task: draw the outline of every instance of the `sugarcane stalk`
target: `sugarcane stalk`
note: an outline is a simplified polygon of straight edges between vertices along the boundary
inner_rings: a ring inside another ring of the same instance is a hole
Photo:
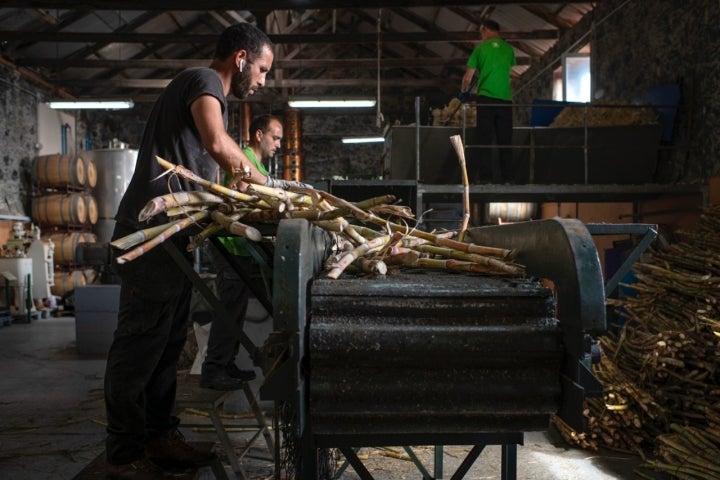
[[[468,226],[470,215],[469,184],[465,155],[465,150],[460,135],[454,135],[450,137],[450,141],[458,157],[461,170],[463,190],[463,216],[461,230],[460,228],[459,240],[463,241]]]
[[[222,185],[212,182],[201,177],[185,167],[181,165],[176,165],[156,155],[156,161],[164,168],[173,172],[187,180],[203,187],[209,191],[238,201],[252,204],[256,204],[260,203],[260,198],[228,188]]]
[[[378,249],[384,246],[393,237],[390,235],[386,235],[384,236],[375,238],[364,243],[358,246],[352,251],[345,254],[341,258],[327,274],[327,277],[335,279],[339,278],[343,271],[358,258],[369,253],[374,249]]]
[[[170,218],[181,216],[186,216],[193,213],[204,210],[208,210],[206,205],[187,205],[185,206],[181,206],[169,208],[166,212],[167,217]]]
[[[140,230],[110,242],[110,245],[121,250],[126,250],[129,248],[144,242],[153,238],[180,221],[181,220],[175,220],[168,223],[151,227]]]
[[[262,235],[256,228],[246,225],[225,215],[218,211],[213,211],[211,214],[211,218],[232,234],[241,236],[253,241],[258,242],[262,240]]]
[[[472,254],[428,244],[423,244],[415,247],[419,251],[436,255],[444,256],[458,260],[476,263],[498,269],[507,273],[521,275],[524,273],[524,269],[518,265],[510,264],[496,258],[477,254]]]
[[[486,273],[494,273],[498,275],[505,274],[507,272],[500,272],[496,269],[492,267],[471,262],[467,262],[451,259],[439,259],[419,258],[414,266],[425,268],[442,269],[453,271],[488,274]]]
[[[218,204],[223,202],[222,198],[209,192],[199,191],[182,191],[178,192],[174,192],[153,198],[143,207],[138,216],[139,222],[144,222],[156,215],[167,211],[171,208],[182,206],[202,204],[207,205]]]
[[[207,217],[210,212],[202,211],[193,214],[174,223],[157,236],[132,250],[124,255],[117,257],[116,261],[121,264],[131,261],[137,258],[148,251],[157,246],[181,230],[190,226]]]
[[[204,243],[206,239],[215,234],[223,230],[223,226],[216,223],[211,223],[202,230],[202,231],[195,235],[193,235],[187,247],[187,251],[192,251],[196,248],[200,248]]]
[[[361,271],[372,274],[383,275],[387,274],[387,266],[382,260],[378,259],[370,259],[363,256],[356,259],[353,264],[359,267]]]

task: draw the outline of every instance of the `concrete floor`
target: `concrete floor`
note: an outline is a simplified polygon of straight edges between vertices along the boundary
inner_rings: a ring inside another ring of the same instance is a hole
[[[102,387],[105,364],[105,357],[80,355],[76,352],[75,321],[73,317],[50,317],[0,328],[0,478],[18,480],[52,480],[71,479],[103,450],[105,419]],[[536,480],[615,479],[638,479],[632,472],[639,462],[637,458],[609,452],[598,453],[568,448],[544,432],[526,433],[524,445],[517,448],[518,479]],[[386,449],[367,448],[360,451],[360,456],[376,480],[418,479],[422,477],[416,467],[407,460],[392,458]],[[500,446],[487,446],[465,478],[469,480],[500,479]],[[272,479],[272,463],[261,459],[271,457],[260,439],[243,460],[243,466],[249,479]],[[468,447],[445,447],[442,478],[449,478],[468,452]],[[213,431],[184,428],[184,432],[190,440],[212,440],[216,438]],[[429,471],[433,472],[432,447],[415,447],[415,452]],[[248,433],[230,432],[231,440],[240,447],[248,440]],[[360,478],[348,467],[340,478],[347,480]],[[193,424],[198,419],[184,412],[183,420]],[[228,404],[235,410],[242,403],[237,398]],[[227,424],[234,424],[231,418]]]

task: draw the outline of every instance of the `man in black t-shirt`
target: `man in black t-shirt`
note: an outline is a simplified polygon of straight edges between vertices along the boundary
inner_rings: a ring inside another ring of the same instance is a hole
[[[108,356],[105,377],[105,396],[108,422],[106,448],[109,478],[165,478],[161,465],[193,467],[209,463],[214,457],[187,444],[178,429],[179,419],[173,415],[177,378],[177,363],[186,339],[191,283],[165,249],[160,245],[134,260],[118,266],[121,284],[118,324]],[[287,188],[288,183],[265,176],[255,168],[237,144],[227,133],[227,95],[245,98],[263,86],[274,57],[271,40],[262,32],[248,23],[229,26],[220,36],[213,59],[208,67],[186,69],[175,77],[155,102],[144,132],[133,177],[119,206],[113,240],[149,226],[138,222],[138,213],[149,200],[168,191],[197,190],[197,186],[174,176],[157,178],[163,171],[156,161],[156,155],[188,168],[207,180],[216,180],[219,167],[230,173],[250,168],[247,182]],[[186,252],[187,238],[171,237],[181,252]],[[150,224],[160,224],[169,221],[165,215],[157,215]]]

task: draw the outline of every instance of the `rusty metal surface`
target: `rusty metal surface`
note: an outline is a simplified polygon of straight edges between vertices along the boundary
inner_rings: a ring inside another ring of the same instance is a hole
[[[563,353],[562,334],[555,319],[552,293],[538,283],[528,280],[423,272],[402,274],[372,279],[342,278],[337,280],[317,279],[313,282],[309,329],[310,415],[314,434],[344,434],[502,432],[526,431],[547,428],[549,414],[557,410],[560,400],[560,373]]]

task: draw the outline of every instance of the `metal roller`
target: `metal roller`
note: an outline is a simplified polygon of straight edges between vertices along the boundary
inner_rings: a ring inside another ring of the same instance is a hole
[[[552,292],[534,281],[424,272],[369,279],[317,279],[312,285],[309,337],[309,363],[312,379],[310,386],[310,417],[315,434],[347,433],[362,434],[395,433],[500,432],[548,428],[548,414],[557,411],[560,400],[560,381],[558,373],[563,358],[562,334],[555,319]]]

